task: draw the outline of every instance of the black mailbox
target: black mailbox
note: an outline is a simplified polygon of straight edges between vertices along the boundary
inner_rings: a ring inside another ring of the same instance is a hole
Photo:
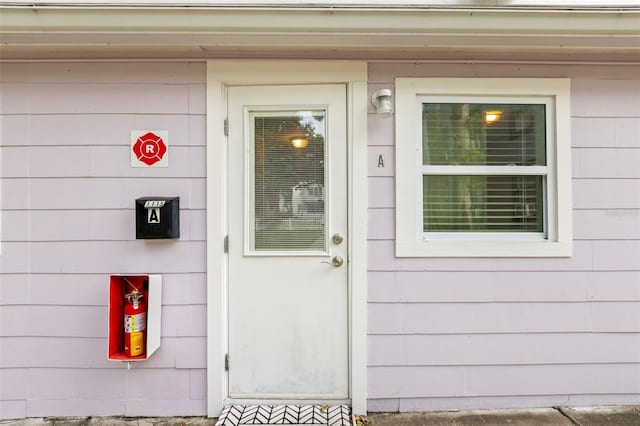
[[[136,239],[163,239],[180,238],[179,202],[179,197],[143,197],[136,200]]]

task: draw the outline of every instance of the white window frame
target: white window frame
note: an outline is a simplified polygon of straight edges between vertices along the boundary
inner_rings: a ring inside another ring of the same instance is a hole
[[[396,256],[401,257],[565,257],[572,256],[570,116],[570,78],[396,78],[396,225]],[[426,166],[422,164],[422,103],[439,101],[480,103],[542,103],[546,105],[546,142],[547,166]],[[544,186],[544,233],[504,233],[424,233],[422,222],[422,179],[424,174],[451,174],[452,167],[458,167],[456,174],[490,174],[501,168],[503,172],[518,175],[530,174],[543,175]]]

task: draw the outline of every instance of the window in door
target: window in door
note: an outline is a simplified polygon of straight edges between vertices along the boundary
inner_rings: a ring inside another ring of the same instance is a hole
[[[302,110],[298,111],[254,111],[249,113],[251,150],[249,169],[250,177],[249,203],[250,207],[248,220],[249,252],[256,254],[275,254],[279,252],[322,253],[327,251],[325,214],[327,207],[325,176],[325,110]]]

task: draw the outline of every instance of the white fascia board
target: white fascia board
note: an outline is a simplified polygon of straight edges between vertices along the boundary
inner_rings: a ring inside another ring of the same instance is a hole
[[[100,0],[65,1],[57,0],[14,0],[10,1],[0,1],[0,4],[26,5],[33,6],[44,5],[49,6],[70,5],[74,6],[83,5],[106,6],[205,6],[228,7],[240,6],[247,7],[325,7],[329,6],[334,8],[347,7],[357,7],[361,8],[376,7],[412,8],[420,7],[427,8],[433,7],[442,8],[536,8],[542,9],[615,8],[640,7],[637,0],[496,0],[403,0],[399,1],[387,0],[314,0],[310,1],[300,0],[226,0],[222,1],[200,0],[187,0],[183,1],[169,0],[140,0],[134,1]]]
[[[634,49],[640,51],[640,10],[623,12],[502,10],[433,10],[295,8],[111,7],[85,6],[81,7],[0,7],[0,37],[5,47],[52,46],[139,46],[203,46],[251,48],[325,48],[344,49],[351,48],[375,50],[394,48],[419,49],[443,47],[465,47],[491,49],[522,47],[542,50],[550,48],[609,49]]]

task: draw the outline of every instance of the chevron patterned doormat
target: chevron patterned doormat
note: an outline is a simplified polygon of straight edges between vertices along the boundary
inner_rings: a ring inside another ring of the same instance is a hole
[[[345,405],[330,406],[310,405],[229,405],[224,408],[215,426],[271,425],[312,425],[335,426],[352,426],[350,407]]]

